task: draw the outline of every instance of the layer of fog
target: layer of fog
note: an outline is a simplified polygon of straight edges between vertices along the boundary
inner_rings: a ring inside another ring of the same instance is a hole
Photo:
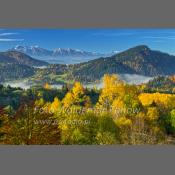
[[[96,59],[97,58],[99,58],[99,56],[88,56],[90,57],[84,56],[85,57],[81,56],[82,57],[78,56],[67,56],[62,57],[57,57],[55,58],[51,57],[53,58],[47,57],[42,57],[42,60],[40,57],[36,59],[41,60],[47,62],[51,64],[76,64],[85,62]]]
[[[133,84],[138,85],[144,83],[146,83],[153,79],[154,77],[145,76],[136,74],[121,74],[119,75],[120,79],[121,79],[127,83],[129,84]]]
[[[120,79],[121,79],[125,82],[129,84],[133,84],[138,85],[144,83],[146,83],[153,79],[155,77],[141,76],[143,75],[131,74],[121,74],[119,75]],[[11,85],[9,86],[13,87],[19,87],[23,89],[28,89],[33,86],[38,85],[36,84],[29,84],[27,80],[19,80],[17,81],[13,81],[4,83],[5,86]],[[101,80],[99,83],[95,83],[83,84],[84,86],[88,88],[92,88],[97,87],[95,88],[99,89],[103,87],[103,84]],[[53,88],[60,89],[62,88],[62,84],[52,84],[51,87]]]
[[[25,80],[19,80],[17,81],[12,81],[4,83],[3,84],[4,86],[19,87],[23,89],[29,89],[34,86],[37,86],[37,84],[32,84],[27,82],[29,81]],[[62,85],[60,84],[54,84],[50,85],[51,87],[52,88],[57,89],[61,89],[62,87]]]

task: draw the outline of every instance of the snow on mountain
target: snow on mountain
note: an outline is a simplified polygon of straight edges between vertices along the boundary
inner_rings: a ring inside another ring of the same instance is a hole
[[[52,63],[68,64],[72,64],[84,62],[100,57],[110,56],[115,53],[107,54],[92,52],[84,51],[79,49],[65,48],[57,48],[53,50],[50,50],[42,48],[36,45],[37,46],[22,46],[18,45],[7,51],[16,51],[21,52],[38,59],[46,61]]]
[[[59,55],[64,56],[95,56],[93,52],[88,52],[77,49],[73,49],[69,48],[65,49],[63,48],[60,48],[53,50],[53,56],[61,56]]]
[[[84,51],[79,49],[63,48],[59,48],[52,50],[45,49],[38,46],[22,46],[18,45],[13,48],[11,49],[10,50],[22,52],[28,54],[32,56],[49,56],[53,57],[64,56],[94,56],[103,55],[105,54],[90,52]]]
[[[48,56],[52,55],[52,51],[45,49],[42,48],[38,46],[22,46],[18,45],[13,48],[9,50],[17,51],[27,54],[31,56]]]

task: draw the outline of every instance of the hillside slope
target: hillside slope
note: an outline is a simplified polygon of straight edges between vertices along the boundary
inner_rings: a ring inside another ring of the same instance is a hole
[[[120,74],[135,74],[147,76],[169,75],[171,75],[175,74],[175,56],[174,56],[158,51],[151,50],[151,49],[144,45],[140,45],[110,57],[103,58],[99,58],[88,62],[76,65],[74,65],[72,70],[69,76],[77,80],[84,81],[93,81],[99,79],[105,74],[109,73],[109,74],[113,73]]]
[[[6,52],[0,52],[0,63],[11,63],[20,64],[28,66],[45,66],[49,64],[46,62],[35,59],[23,53],[15,51],[8,51]]]

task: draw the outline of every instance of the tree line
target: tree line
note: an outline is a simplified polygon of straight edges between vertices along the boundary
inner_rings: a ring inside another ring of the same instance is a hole
[[[57,144],[70,145],[74,144],[89,145],[122,144],[128,144],[132,145],[141,144],[174,144],[175,128],[175,95],[171,93],[163,93],[157,92],[151,93],[145,91],[146,87],[142,85],[130,85],[120,80],[118,76],[114,74],[106,74],[103,78],[103,88],[99,89],[95,87],[92,89],[85,88],[80,82],[75,82],[73,86],[68,88],[65,84],[61,90],[53,89],[47,82],[43,88],[32,88],[25,91],[18,89],[20,92],[19,99],[19,105],[12,109],[1,107],[0,110],[0,138],[1,144],[24,144],[28,145],[33,144]],[[1,88],[5,94],[4,87]]]

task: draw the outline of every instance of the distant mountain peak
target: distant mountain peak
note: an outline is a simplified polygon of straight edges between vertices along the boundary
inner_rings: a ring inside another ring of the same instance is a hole
[[[16,51],[24,53],[32,57],[52,63],[57,63],[64,64],[62,63],[69,64],[73,64],[77,63],[84,62],[97,58],[106,56],[110,56],[114,54],[114,53],[105,54],[103,53],[92,52],[79,49],[67,48],[58,48],[51,50],[39,47],[38,45],[30,46],[24,46],[18,45],[7,51]]]

